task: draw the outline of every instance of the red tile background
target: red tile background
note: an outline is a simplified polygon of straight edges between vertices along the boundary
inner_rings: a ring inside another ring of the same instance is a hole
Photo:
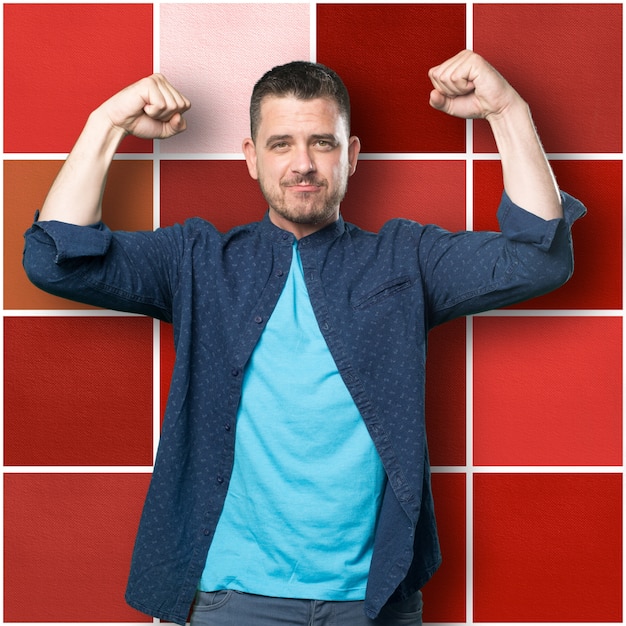
[[[431,88],[427,73],[428,69],[463,49],[466,45],[465,4],[397,4],[393,3],[363,4],[332,4],[317,5],[317,60],[335,69],[342,77],[351,94],[353,111],[352,120],[353,132],[361,138],[364,151],[372,153],[391,152],[461,152],[465,150],[464,122],[444,115],[431,109],[428,103]]]
[[[140,465],[151,466],[152,459],[152,321],[146,318],[34,317],[18,318],[4,318],[4,463],[8,465],[44,466],[67,465],[85,466]]]
[[[622,523],[621,504],[622,476],[618,474],[478,474],[474,476],[473,558],[474,594],[473,610],[475,622],[622,622],[622,563],[621,552]]]
[[[621,52],[622,30],[622,3],[545,3],[478,3],[473,6],[474,49],[486,58],[491,59],[530,104],[546,150],[559,153],[620,153],[622,149],[622,63]],[[474,138],[476,151],[494,151],[494,144],[483,124]]]
[[[466,619],[466,518],[466,475],[457,473],[442,473],[433,475],[432,485],[438,513],[438,528],[442,552],[444,556],[444,562],[434,578],[429,581],[423,590],[424,609],[423,616],[424,623],[463,623]]]
[[[68,622],[79,623],[102,622],[153,622],[149,618],[127,606],[123,600],[134,537],[149,479],[147,474],[73,474],[42,473],[38,474],[6,474],[4,478],[4,622]]]
[[[597,310],[622,308],[623,264],[623,207],[622,162],[617,160],[597,161],[556,160],[552,164],[560,187],[583,201],[588,209],[587,215],[573,226],[575,245],[575,271],[570,281],[559,290],[511,307],[515,309],[580,309]],[[474,228],[478,230],[498,230],[494,209],[499,201],[502,187],[502,180],[499,162],[491,161],[477,161],[474,165]]]
[[[152,4],[74,4],[4,4],[4,152],[33,153],[69,152],[89,113],[113,93],[153,71],[152,44]],[[151,143],[129,137],[120,151],[139,152],[151,151]]]
[[[474,320],[474,345],[473,356],[474,378],[474,464],[479,465],[514,466],[537,465],[584,466],[620,465],[622,458],[622,320],[617,317],[482,317]]]
[[[472,42],[526,97],[562,188],[585,201],[589,214],[574,226],[576,268],[573,278],[560,290],[503,311],[452,322],[431,332],[427,368],[427,425],[444,564],[425,589],[425,623],[618,623],[622,622],[623,340],[623,250],[622,43],[623,3],[323,2],[303,5],[314,21],[311,56],[339,70],[352,94],[354,132],[362,139],[363,154],[342,209],[345,218],[374,231],[388,218],[400,216],[457,230],[469,226],[492,230],[503,183],[487,123],[456,120],[428,108],[428,69]],[[159,36],[159,3],[16,3],[4,3],[3,332],[4,362],[4,621],[24,623],[139,623],[152,621],[124,605],[123,594],[136,525],[148,481],[153,452],[154,398],[164,407],[175,355],[171,327],[160,323],[160,355],[153,364],[153,321],[138,317],[111,315],[45,295],[29,285],[21,268],[22,235],[89,112],[110,94],[169,60],[153,58],[153,39]],[[267,207],[241,158],[199,154],[162,158],[159,145],[127,138],[111,170],[104,202],[107,223],[114,228],[143,229],[201,215],[223,230],[261,217]],[[153,367],[160,367],[159,388],[153,390]]]

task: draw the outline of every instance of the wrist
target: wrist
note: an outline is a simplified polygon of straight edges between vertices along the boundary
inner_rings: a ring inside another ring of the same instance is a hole
[[[503,130],[509,128],[513,129],[521,123],[532,123],[532,119],[529,105],[517,92],[513,92],[513,96],[508,101],[502,108],[487,115],[485,118],[491,126],[494,133],[500,128]]]
[[[104,105],[102,105],[92,111],[88,117],[86,127],[92,127],[94,131],[101,133],[112,139],[120,138],[121,139],[130,133],[126,129],[114,123]]]
[[[108,159],[112,159],[120,143],[128,133],[125,129],[115,125],[102,107],[98,107],[89,115],[82,133],[96,150]]]

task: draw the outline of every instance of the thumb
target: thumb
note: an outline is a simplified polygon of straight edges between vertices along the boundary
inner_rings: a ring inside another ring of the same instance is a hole
[[[186,129],[187,125],[186,121],[184,117],[181,113],[175,113],[169,121],[169,125],[174,133],[178,133],[182,132]]]
[[[446,111],[449,98],[438,90],[434,88],[430,93],[430,106],[438,110]]]

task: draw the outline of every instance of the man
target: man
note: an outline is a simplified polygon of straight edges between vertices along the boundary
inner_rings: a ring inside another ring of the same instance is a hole
[[[452,115],[489,121],[501,156],[505,187],[499,214],[502,233],[451,233],[405,220],[391,220],[375,235],[343,222],[339,207],[357,163],[360,141],[350,134],[350,102],[337,74],[320,65],[298,62],[272,69],[256,84],[251,101],[251,136],[242,143],[249,174],[258,181],[270,208],[263,220],[222,234],[200,218],[150,233],[111,232],[101,222],[101,198],[109,165],[120,140],[128,133],[147,138],[165,138],[183,131],[189,102],[160,75],[146,78],[118,93],[93,112],[26,238],[24,265],[33,283],[53,293],[101,306],[150,315],[173,323],[177,355],[158,455],[137,538],[126,599],[135,608],[165,620],[183,624],[193,604],[192,623],[202,625],[338,624],[347,626],[421,624],[421,590],[440,563],[424,425],[424,372],[427,330],[444,321],[539,295],[566,282],[574,268],[569,227],[585,210],[578,201],[559,191],[524,101],[500,74],[477,54],[465,50],[431,71],[431,106]]]

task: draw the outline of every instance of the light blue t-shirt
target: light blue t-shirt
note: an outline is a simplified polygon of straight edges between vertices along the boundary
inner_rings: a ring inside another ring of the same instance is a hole
[[[288,281],[247,367],[237,422],[234,469],[225,503],[199,586],[201,590],[233,589],[266,596],[350,601],[364,599],[385,475],[382,464],[356,406],[344,384],[319,329],[308,296],[296,244]]]

